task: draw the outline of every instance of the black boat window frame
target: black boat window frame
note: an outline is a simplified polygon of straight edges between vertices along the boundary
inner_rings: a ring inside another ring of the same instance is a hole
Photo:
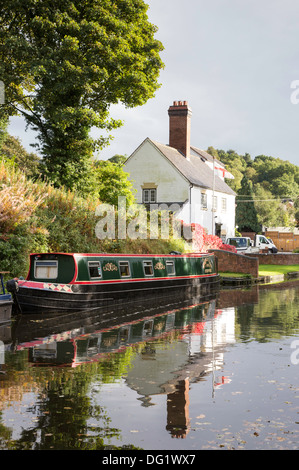
[[[166,263],[166,269],[167,275],[171,276],[175,276],[176,272],[175,271],[175,264],[173,260],[167,260]],[[172,267],[172,271],[170,272],[169,273],[168,266],[171,266]]]
[[[90,280],[95,280],[102,279],[102,271],[101,262],[99,261],[93,260],[95,261],[88,261],[88,271]],[[97,268],[98,270],[98,275],[96,276],[92,276],[90,270],[91,267],[93,268]],[[93,263],[95,265],[91,266],[91,264]]]
[[[37,279],[41,279],[54,280],[58,278],[58,261],[56,260],[49,260],[45,259],[43,260],[39,259],[35,259],[34,264],[34,278]],[[38,267],[49,268],[56,268],[56,275],[54,276],[44,276],[38,275],[37,270]]]
[[[143,260],[143,267],[144,275],[147,277],[153,277],[154,275],[153,262],[150,260]],[[147,274],[145,268],[147,267],[151,267],[151,274]],[[147,266],[144,265],[147,263]]]
[[[121,260],[123,261],[119,261],[119,268],[120,278],[130,278],[131,276],[131,270],[129,261],[127,261]],[[122,275],[121,268],[121,266],[126,266],[128,267],[128,271],[130,273],[126,275]]]

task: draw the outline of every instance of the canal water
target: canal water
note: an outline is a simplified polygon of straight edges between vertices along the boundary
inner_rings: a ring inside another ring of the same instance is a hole
[[[96,313],[83,316],[33,316],[15,317],[11,323],[0,326],[0,337],[2,346],[0,378],[0,450],[58,450],[121,450],[136,449],[184,452],[207,450],[298,449],[299,430],[299,285],[294,283],[271,286],[260,286],[247,290],[222,290],[215,298],[180,301],[168,298],[158,309],[147,305],[132,305],[121,311],[111,311],[106,316]]]

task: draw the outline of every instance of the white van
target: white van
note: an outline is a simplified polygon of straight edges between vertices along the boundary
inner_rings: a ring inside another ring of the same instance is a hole
[[[261,250],[266,250],[267,248],[270,253],[277,253],[278,251],[275,245],[268,240],[264,235],[256,235],[254,241],[249,237],[231,237],[226,240],[226,244],[233,245],[237,250],[237,252],[246,253],[257,253]]]

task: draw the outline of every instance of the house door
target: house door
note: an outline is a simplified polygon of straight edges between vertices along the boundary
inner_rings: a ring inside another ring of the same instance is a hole
[[[220,223],[215,223],[215,235],[219,237],[220,239],[221,235],[221,228],[222,224]]]

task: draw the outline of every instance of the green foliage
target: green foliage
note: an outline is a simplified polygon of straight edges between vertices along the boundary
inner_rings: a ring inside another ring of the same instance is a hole
[[[5,139],[2,146],[1,153],[5,158],[5,159],[13,162],[29,176],[33,177],[38,175],[40,171],[40,159],[36,154],[32,152],[28,153],[23,146],[20,141],[20,139],[15,137],[8,134]]]
[[[3,161],[0,166],[0,263],[1,269],[10,271],[13,276],[26,275],[30,252],[67,251],[105,251],[105,246],[94,236],[94,229],[96,221],[94,215],[98,200],[83,198],[69,191],[58,189],[41,181],[34,182],[25,176],[15,165]]]
[[[233,188],[238,196],[244,195],[243,199],[246,200],[246,192],[242,186],[243,177],[246,177],[247,181],[251,183],[252,187],[248,193],[249,199],[253,199],[254,203],[247,203],[253,205],[257,215],[254,216],[248,205],[242,204],[244,210],[242,210],[240,203],[236,211],[237,223],[241,227],[255,227],[257,230],[256,220],[260,226],[284,226],[291,227],[299,223],[299,167],[281,159],[263,155],[259,155],[252,159],[249,154],[239,155],[233,150],[225,151],[209,147],[207,151],[223,162],[228,170],[234,175],[235,180],[226,180],[227,184]],[[239,202],[242,197],[236,197]]]
[[[29,126],[37,131],[39,149],[43,157],[45,175],[57,186],[63,185],[68,188],[75,189],[82,194],[94,192],[96,183],[91,172],[92,164],[91,159],[94,151],[105,146],[110,139],[100,136],[96,139],[91,139],[90,132],[92,127],[110,131],[123,124],[109,116],[110,104],[122,103],[128,107],[141,106],[153,97],[159,85],[157,81],[160,70],[163,65],[159,55],[163,45],[154,38],[156,27],[148,21],[146,4],[141,0],[67,0],[63,2],[56,0],[2,0],[0,22],[0,77],[5,82],[6,102],[1,108],[2,115],[23,114]]]
[[[282,203],[280,199],[275,197],[268,189],[265,189],[261,183],[255,184],[255,206],[257,213],[258,222],[262,225],[267,227],[274,226],[289,226],[293,224],[291,218],[294,214],[290,207],[289,210],[286,210]]]
[[[125,172],[119,164],[108,161],[99,161],[95,163],[95,168],[94,172],[96,173],[98,197],[102,202],[117,206],[118,204],[118,197],[121,196],[126,197],[127,202],[127,206],[131,205],[134,201],[133,188],[131,183],[128,179],[128,173]]]
[[[241,182],[241,187],[236,198],[236,223],[239,231],[250,231],[259,232],[261,227],[258,221],[257,213],[254,202],[253,193],[253,186],[251,181],[245,176],[244,176]]]
[[[237,192],[241,189],[241,182],[247,165],[246,161],[244,157],[239,155],[233,150],[229,150],[226,152],[222,150],[218,150],[218,156],[220,160],[224,163],[228,171],[234,175],[234,179],[226,181],[234,191]]]
[[[23,171],[27,175],[33,177],[38,175],[40,171],[40,159],[36,154],[27,152],[21,143],[19,138],[14,137],[8,133],[7,129],[9,121],[7,117],[3,117],[2,120],[0,117],[0,159],[3,158],[13,166],[15,165]]]
[[[0,148],[2,147],[6,139],[7,135],[8,117],[6,116],[1,116],[0,114]]]
[[[10,277],[26,276],[28,270],[29,254],[34,252],[102,252],[139,253],[168,253],[173,250],[178,251],[186,251],[186,243],[181,239],[170,238],[165,240],[160,238],[140,240],[127,238],[123,240],[98,239],[95,234],[95,229],[98,219],[95,215],[96,208],[100,202],[96,197],[82,197],[76,193],[69,190],[56,188],[52,185],[37,179],[34,182],[28,177],[10,161],[3,161],[0,165],[0,270],[10,271]],[[118,175],[125,179],[126,175],[118,165],[108,162],[108,165],[101,166],[99,170],[107,171],[106,178],[106,192],[107,198],[111,197],[111,204],[118,193],[111,192],[110,196],[108,185],[116,184]],[[129,190],[128,199],[133,196],[128,187],[119,182],[118,191],[124,190],[123,195]],[[112,167],[111,172],[106,169]]]
[[[112,157],[108,159],[111,162],[120,165],[118,166],[123,166],[123,165],[127,159],[127,157],[123,155],[122,155],[117,154]]]

